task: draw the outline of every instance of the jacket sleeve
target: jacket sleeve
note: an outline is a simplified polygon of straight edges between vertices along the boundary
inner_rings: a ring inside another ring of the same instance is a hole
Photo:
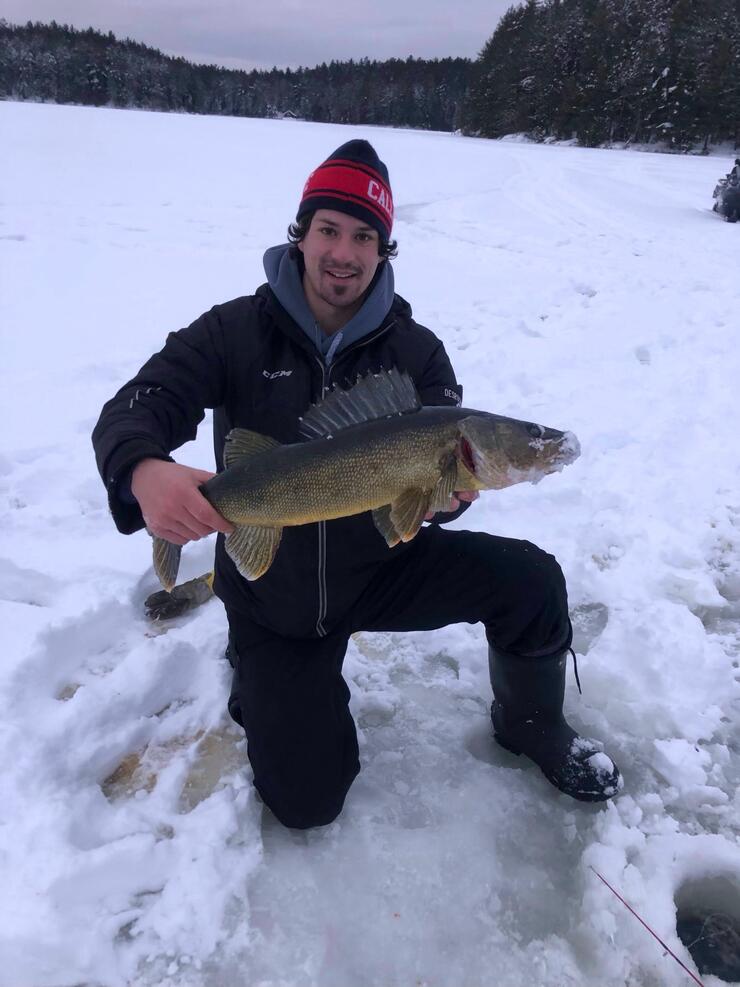
[[[462,402],[462,387],[457,382],[453,368],[441,341],[436,340],[436,344],[427,360],[420,378],[416,382],[422,404],[434,406],[445,405],[460,406]],[[430,523],[435,524],[447,523],[458,518],[472,505],[468,502],[461,502],[459,508],[451,512],[438,512]]]
[[[207,409],[223,404],[226,376],[224,333],[219,307],[216,306],[185,329],[169,334],[163,349],[148,360],[133,379],[123,386],[103,408],[92,437],[98,469],[107,489],[111,513],[119,531],[128,534],[142,528],[144,524],[140,509],[134,498],[126,493],[131,472],[137,463],[146,457],[172,461],[170,452],[194,437]]]

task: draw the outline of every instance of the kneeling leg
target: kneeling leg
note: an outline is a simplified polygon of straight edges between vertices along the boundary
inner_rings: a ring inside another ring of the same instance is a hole
[[[348,637],[334,634],[321,639],[294,639],[281,637],[230,613],[231,642],[235,669],[229,708],[232,717],[243,726],[247,737],[249,758],[254,772],[254,784],[265,803],[284,826],[303,829],[329,824],[340,814],[348,790],[360,769],[355,726],[348,707],[350,692],[341,672]]]

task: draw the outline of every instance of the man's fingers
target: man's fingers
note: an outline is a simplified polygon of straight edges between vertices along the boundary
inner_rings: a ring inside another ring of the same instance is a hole
[[[455,511],[459,506],[459,502],[454,494],[447,505],[441,509],[440,513],[450,513]],[[429,511],[425,516],[424,520],[429,521],[433,520],[438,512],[439,511]]]
[[[160,538],[177,545],[182,546],[194,539],[182,536],[179,532],[165,526],[154,526],[150,523],[147,523],[147,529],[151,535]]]
[[[192,512],[188,511],[187,516],[184,516],[181,520],[182,525],[190,532],[191,536],[194,540],[206,537],[211,534],[213,530],[211,526],[202,523]]]
[[[229,534],[235,529],[200,496],[195,503],[187,503],[157,519],[146,518],[147,529],[155,535],[182,545],[188,541],[198,540],[216,531]]]
[[[201,484],[206,482],[217,474],[210,471],[193,468],[191,468],[192,472],[200,485]]]
[[[200,525],[196,526],[196,522],[185,512],[180,511],[176,516],[167,516],[157,519],[146,518],[147,529],[156,536],[181,545],[190,541],[198,540],[205,535],[210,534],[210,529],[205,529]]]
[[[221,533],[230,534],[234,532],[235,526],[229,522],[219,514],[217,513],[218,524],[214,524],[215,530]]]
[[[227,534],[231,533],[235,529],[224,517],[215,510],[205,497],[198,493],[198,499],[187,505],[188,509],[193,518],[200,524],[207,527],[206,533],[217,531]]]
[[[449,503],[442,511],[442,513],[451,513],[457,510],[460,506],[461,501],[468,502],[472,502],[478,499],[480,495],[479,491],[475,490],[473,491],[457,491],[452,495]],[[435,516],[436,512],[430,511],[425,516],[424,520],[431,521]]]

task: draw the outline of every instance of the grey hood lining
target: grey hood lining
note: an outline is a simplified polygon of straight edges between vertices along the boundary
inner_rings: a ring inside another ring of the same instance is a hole
[[[291,244],[280,244],[269,249],[264,253],[263,263],[269,286],[282,306],[305,333],[328,366],[339,352],[378,329],[390,311],[394,298],[394,275],[389,261],[385,261],[377,274],[375,282],[362,307],[344,327],[330,335],[326,334],[317,323],[308,305],[303,288],[302,277],[297,260],[291,255]]]

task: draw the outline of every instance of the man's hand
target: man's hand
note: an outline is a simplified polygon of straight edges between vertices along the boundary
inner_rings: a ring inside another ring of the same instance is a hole
[[[445,508],[443,513],[450,513],[456,511],[459,507],[461,502],[473,502],[479,498],[479,491],[475,490],[473,491],[456,491],[451,498],[449,505]],[[425,521],[431,521],[437,512],[431,511],[425,515]]]
[[[211,478],[214,473],[152,458],[142,460],[134,469],[131,479],[131,490],[141,509],[147,528],[151,534],[177,545],[183,545],[190,541],[199,539],[215,531],[230,533],[235,529],[211,505],[198,489],[199,485]]]

